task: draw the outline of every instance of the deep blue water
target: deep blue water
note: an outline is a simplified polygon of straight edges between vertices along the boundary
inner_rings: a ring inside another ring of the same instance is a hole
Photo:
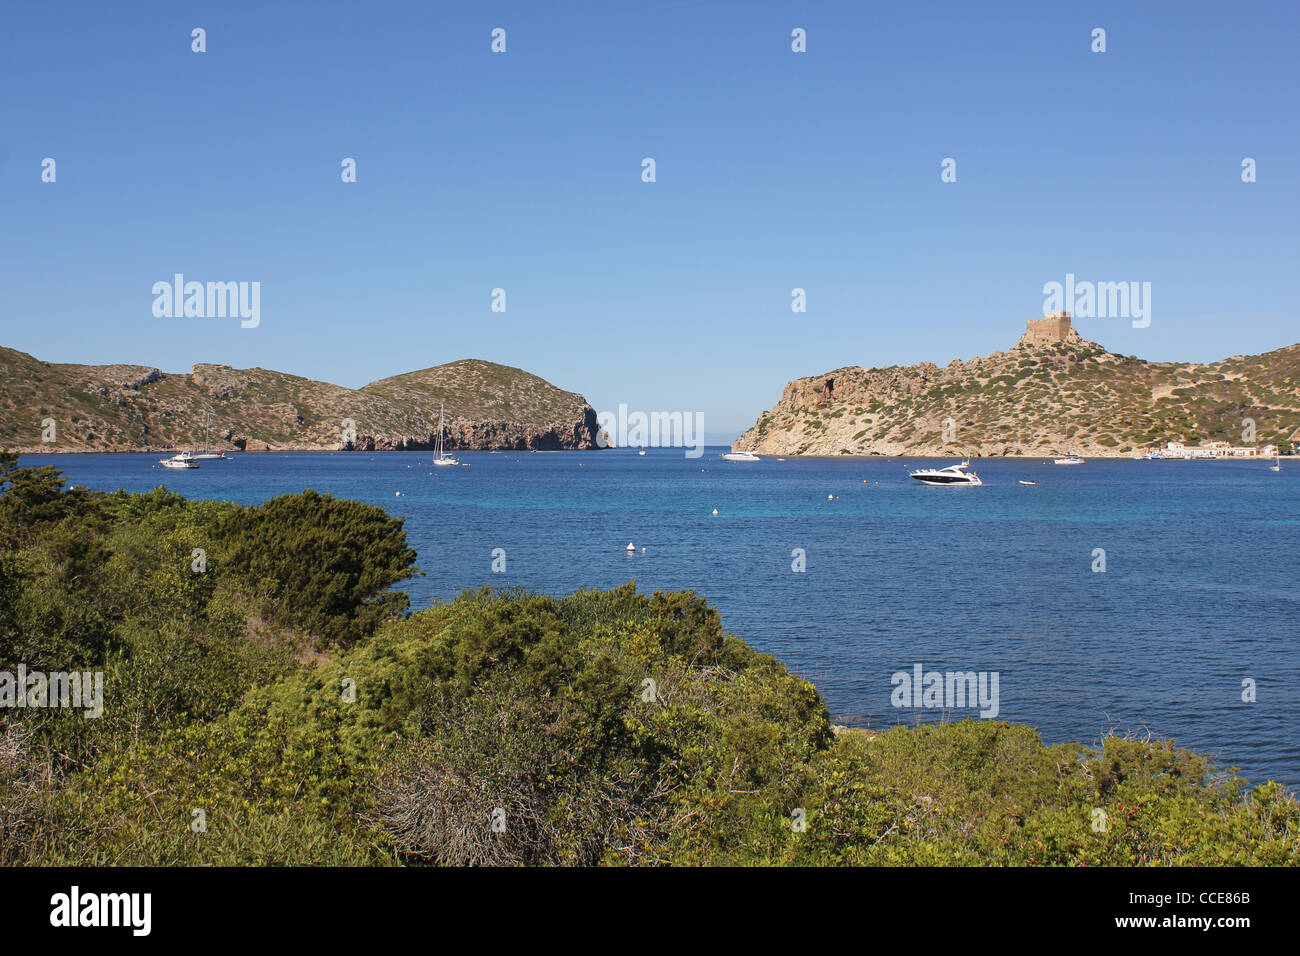
[[[725,627],[817,684],[838,722],[874,727],[936,719],[941,711],[892,708],[890,675],[919,663],[927,669],[999,672],[1000,718],[1031,724],[1050,742],[1094,742],[1108,729],[1170,736],[1259,782],[1269,778],[1300,786],[1300,559],[1300,463],[1273,474],[1263,462],[1149,462],[1093,460],[1073,469],[1023,460],[977,461],[983,488],[934,488],[907,479],[904,460],[790,459],[731,465],[710,448],[702,459],[686,459],[680,449],[551,453],[457,453],[470,467],[433,469],[429,453],[249,454],[182,473],[156,468],[156,455],[24,456],[23,464],[55,464],[75,483],[102,490],[146,490],[161,484],[184,494],[250,504],[307,487],[380,505],[405,521],[425,575],[403,584],[417,609],[471,587],[512,583],[554,594],[636,580],[640,589],[694,589],[720,608]],[[495,547],[507,551],[507,573],[490,570]],[[1242,679],[1256,681],[1258,700],[1242,702]],[[806,551],[806,573],[791,571],[794,548]],[[1093,572],[1095,548],[1106,550],[1106,572]]]

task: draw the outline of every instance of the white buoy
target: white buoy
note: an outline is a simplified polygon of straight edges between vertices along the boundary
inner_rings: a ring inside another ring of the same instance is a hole
[[[646,548],[644,547],[641,548],[641,553],[646,553]]]
[[[833,500],[833,494],[828,494],[828,500]]]
[[[713,517],[714,516],[718,516],[719,513],[717,509],[715,508],[712,512]]]
[[[636,549],[633,543],[630,541],[626,547],[626,551],[630,553],[634,553]]]
[[[401,492],[399,491],[397,492],[395,492],[395,496],[401,496]]]

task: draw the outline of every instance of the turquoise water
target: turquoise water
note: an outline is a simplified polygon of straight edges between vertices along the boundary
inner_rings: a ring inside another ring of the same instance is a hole
[[[936,489],[908,480],[905,468],[939,461],[814,459],[727,464],[713,447],[701,459],[686,459],[680,450],[457,454],[469,467],[433,469],[429,453],[249,454],[181,473],[156,468],[156,455],[23,456],[23,464],[55,464],[74,482],[101,490],[167,488],[189,495],[252,503],[307,488],[377,504],[402,517],[425,574],[404,584],[416,608],[482,585],[516,584],[555,593],[636,581],[640,589],[694,589],[720,608],[726,628],[818,685],[838,722],[874,727],[942,718],[944,710],[893,708],[891,674],[922,664],[926,670],[998,672],[999,718],[1032,724],[1050,741],[1095,742],[1107,729],[1171,736],[1260,782],[1267,777],[1300,786],[1300,559],[1300,463],[1273,474],[1263,462],[1170,462],[1094,461],[1073,469],[1020,459],[976,462],[985,487]],[[1257,701],[1242,702],[1242,680],[1255,680]],[[495,548],[506,551],[506,573],[491,571]],[[806,572],[791,571],[796,548],[806,553]],[[1098,547],[1105,550],[1106,572],[1092,571]],[[970,708],[946,711],[949,717],[975,716]]]

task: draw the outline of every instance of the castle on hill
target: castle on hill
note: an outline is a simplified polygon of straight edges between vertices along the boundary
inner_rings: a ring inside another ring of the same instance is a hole
[[[1040,319],[1031,318],[1027,320],[1027,329],[1017,346],[1043,347],[1066,342],[1079,342],[1081,338],[1071,325],[1071,313],[1064,311],[1059,311]]]

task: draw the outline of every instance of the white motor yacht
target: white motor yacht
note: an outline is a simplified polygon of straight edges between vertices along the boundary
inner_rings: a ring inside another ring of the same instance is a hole
[[[737,462],[756,462],[761,460],[760,457],[748,451],[741,451],[726,453],[721,456],[722,460]]]
[[[959,464],[952,465],[939,469],[919,469],[910,473],[910,477],[926,484],[952,486],[956,485],[969,486],[982,486],[982,481],[976,472],[970,469],[969,460],[964,460]]]
[[[1085,463],[1085,459],[1078,455],[1071,454],[1064,457],[1055,459],[1053,464],[1060,465],[1081,465]]]

